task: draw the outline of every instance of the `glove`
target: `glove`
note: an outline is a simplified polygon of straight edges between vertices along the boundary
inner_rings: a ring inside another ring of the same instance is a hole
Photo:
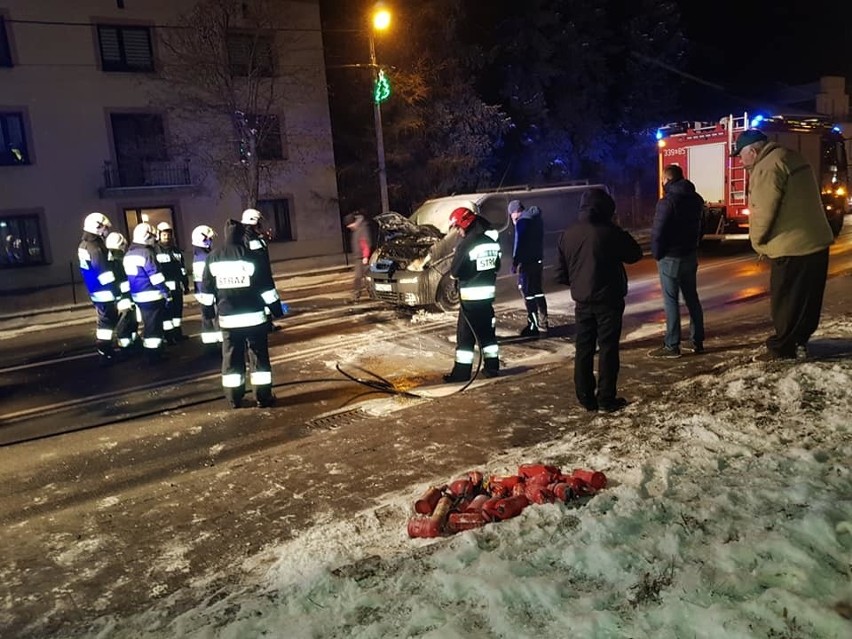
[[[280,318],[284,316],[284,311],[280,303],[274,303],[268,306],[268,307],[272,316],[276,318]]]

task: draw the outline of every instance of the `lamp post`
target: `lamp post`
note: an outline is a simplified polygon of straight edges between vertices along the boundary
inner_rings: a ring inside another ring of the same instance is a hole
[[[387,214],[389,210],[389,204],[383,135],[381,115],[381,104],[375,88],[379,81],[380,69],[377,63],[373,31],[382,32],[390,26],[391,15],[383,3],[379,2],[374,5],[372,17],[372,28],[369,32],[370,61],[374,83],[373,104],[376,139],[378,163],[379,179],[382,214]]]

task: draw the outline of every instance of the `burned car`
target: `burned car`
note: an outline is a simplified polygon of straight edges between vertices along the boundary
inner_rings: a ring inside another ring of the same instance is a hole
[[[459,302],[456,284],[448,274],[458,237],[457,232],[449,230],[449,216],[455,208],[472,204],[493,229],[503,232],[511,225],[507,209],[509,200],[520,199],[528,206],[533,205],[543,206],[550,215],[551,222],[560,230],[575,216],[582,191],[597,185],[574,184],[534,189],[515,188],[502,191],[460,195],[427,200],[408,218],[395,212],[375,217],[379,229],[377,246],[370,261],[368,277],[371,294],[374,298],[396,305],[414,307],[428,307],[443,311],[455,310]]]

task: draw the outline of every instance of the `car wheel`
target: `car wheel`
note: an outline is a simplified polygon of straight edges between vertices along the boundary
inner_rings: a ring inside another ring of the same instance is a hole
[[[435,307],[440,311],[447,312],[452,312],[458,308],[460,301],[457,284],[449,275],[444,275],[439,282],[436,291]]]

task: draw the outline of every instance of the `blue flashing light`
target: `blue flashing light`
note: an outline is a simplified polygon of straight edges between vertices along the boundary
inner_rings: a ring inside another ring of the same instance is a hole
[[[832,127],[832,131],[835,132],[840,133],[841,131],[841,127],[836,125]]]
[[[655,134],[655,139],[657,140],[661,140],[663,137],[663,132],[659,129],[658,129]]]
[[[755,128],[759,126],[761,122],[765,119],[763,115],[757,115],[751,120],[750,125],[751,128]]]

